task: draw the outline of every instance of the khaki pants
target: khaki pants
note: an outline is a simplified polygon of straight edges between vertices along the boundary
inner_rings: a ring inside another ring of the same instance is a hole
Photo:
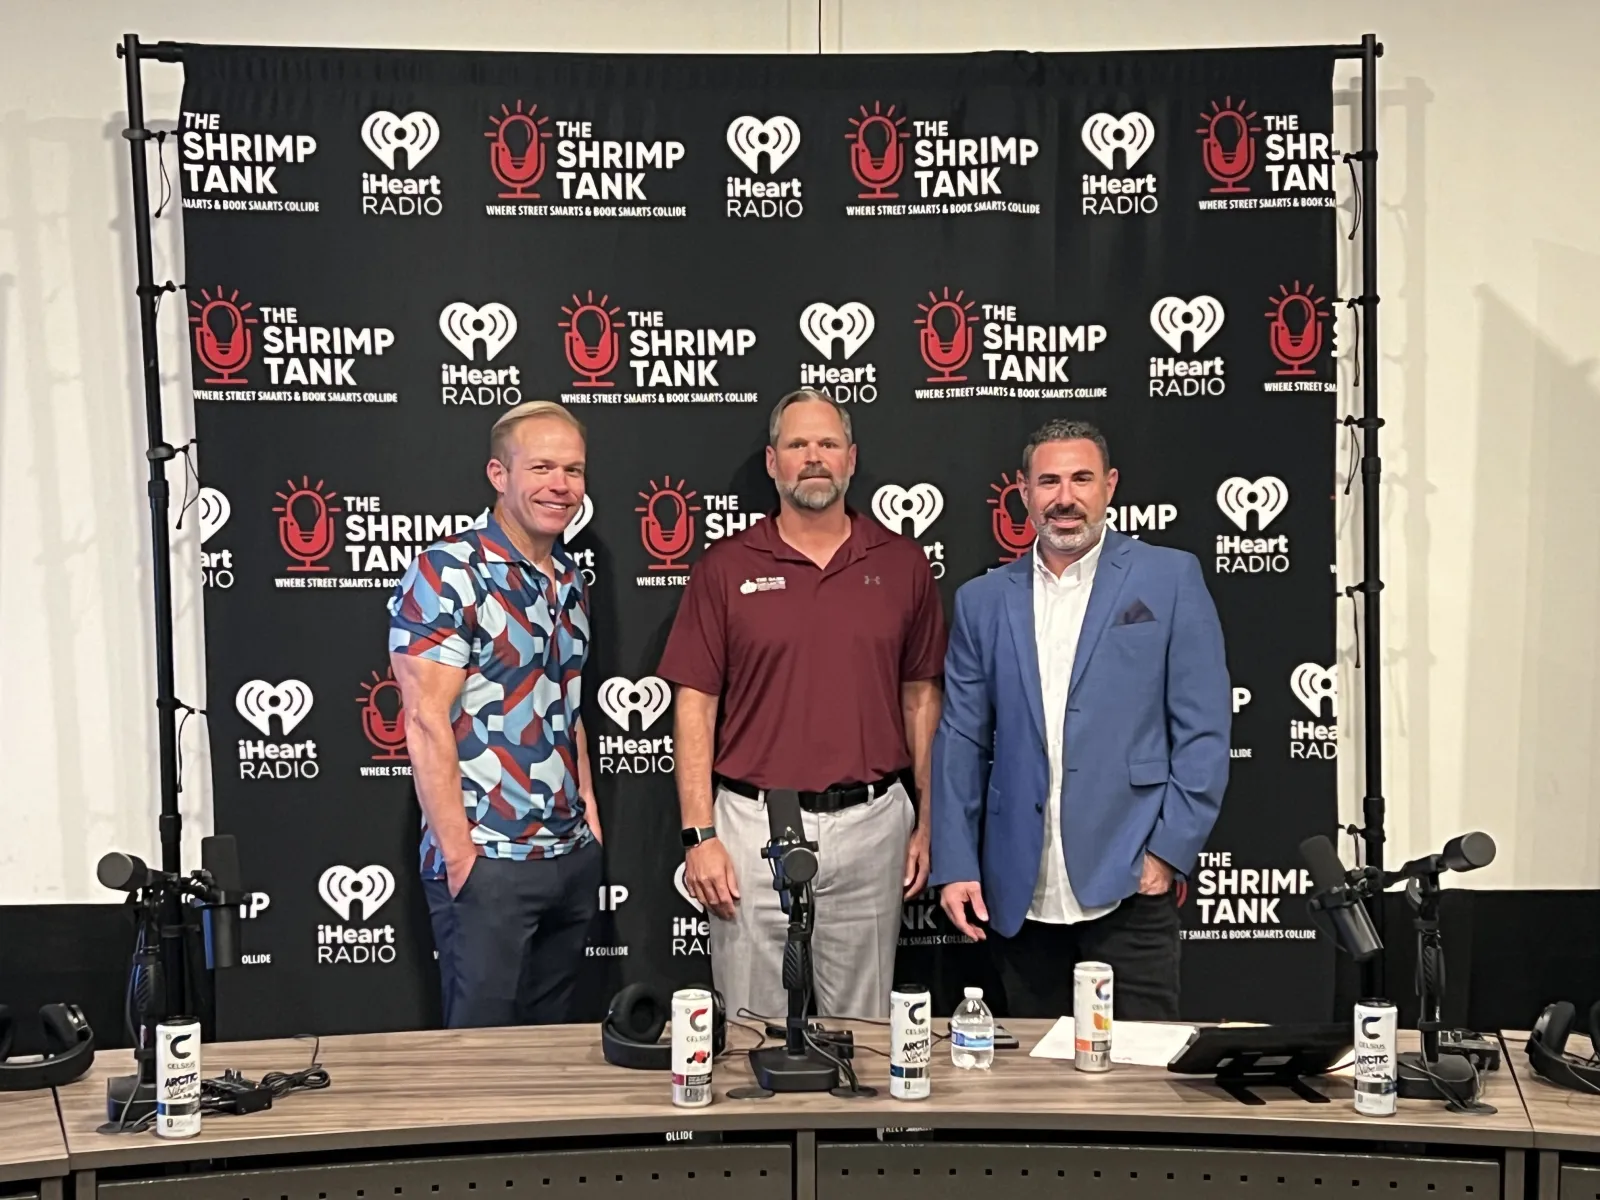
[[[887,1017],[900,924],[906,850],[914,821],[914,807],[903,785],[897,782],[879,798],[830,814],[801,813],[807,839],[818,844],[819,869],[814,881],[815,919],[811,942],[817,1015],[824,1017]],[[759,853],[770,837],[765,803],[719,788],[715,798],[715,825],[735,867],[741,896],[731,921],[709,915],[713,976],[731,1018],[742,1007],[780,1022],[788,1012],[781,966],[788,922],[772,882],[771,866]]]

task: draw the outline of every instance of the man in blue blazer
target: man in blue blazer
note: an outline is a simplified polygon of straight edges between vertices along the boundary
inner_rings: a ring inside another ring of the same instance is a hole
[[[1050,1017],[1071,1013],[1073,964],[1103,960],[1114,968],[1114,1015],[1126,1019],[1177,1019],[1179,932],[1173,877],[1190,872],[1218,816],[1228,774],[1231,692],[1219,619],[1193,554],[1149,545],[1104,528],[1117,480],[1104,436],[1089,423],[1063,420],[1046,423],[1024,447],[1022,494],[1037,534],[1032,552],[959,588],[945,666],[945,703],[934,746],[932,773],[932,883],[942,885],[941,904],[960,932],[991,943],[1011,1015]]]

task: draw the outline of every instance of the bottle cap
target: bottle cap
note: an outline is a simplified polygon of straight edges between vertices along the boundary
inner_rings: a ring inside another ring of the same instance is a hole
[[[966,987],[964,990],[964,996],[968,999],[981,1000],[983,996],[983,990],[979,987]]]

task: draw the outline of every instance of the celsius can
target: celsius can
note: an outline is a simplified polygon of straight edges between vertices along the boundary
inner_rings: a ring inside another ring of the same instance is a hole
[[[931,995],[927,988],[914,984],[895,985],[891,992],[890,1043],[890,1092],[893,1099],[914,1100],[929,1097],[931,1090]]]
[[[195,1018],[175,1017],[157,1025],[156,1038],[157,1092],[155,1132],[160,1136],[171,1138],[185,1138],[197,1135],[201,1130],[201,1026]]]
[[[1371,1116],[1392,1116],[1397,1110],[1398,1086],[1397,1008],[1394,1003],[1379,999],[1367,999],[1357,1003],[1354,1010],[1354,1108],[1358,1113]]]
[[[699,1107],[709,1105],[712,1099],[711,1088],[714,1050],[713,1033],[714,1014],[712,993],[707,989],[692,988],[675,991],[672,998],[671,1043],[672,1102],[679,1107]]]
[[[1110,965],[1102,962],[1079,962],[1074,969],[1075,1066],[1080,1071],[1101,1072],[1110,1070],[1113,1020],[1113,972]]]

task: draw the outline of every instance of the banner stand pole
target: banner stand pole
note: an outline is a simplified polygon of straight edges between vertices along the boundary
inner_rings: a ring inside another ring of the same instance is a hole
[[[157,285],[154,279],[147,145],[153,135],[145,125],[142,92],[141,58],[181,62],[181,48],[166,42],[144,47],[136,34],[126,34],[116,53],[124,60],[128,124],[121,134],[129,143],[137,276],[136,295],[140,320],[142,377],[147,423],[148,496],[151,522],[160,808],[158,823],[162,872],[181,875],[181,817],[178,800],[177,753],[177,717],[169,524],[170,493],[165,467],[178,451],[164,439],[156,316],[159,296],[177,285]],[[157,1020],[176,1014],[185,1007],[199,981],[187,978],[183,911],[175,893],[163,904],[160,919],[160,997],[153,997],[149,1010]],[[139,1030],[142,1045],[147,1031]]]

